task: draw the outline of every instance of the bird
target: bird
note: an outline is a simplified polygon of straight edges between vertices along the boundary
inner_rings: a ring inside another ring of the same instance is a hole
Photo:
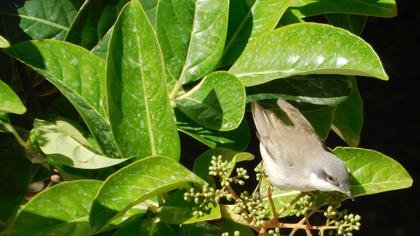
[[[291,124],[282,120],[272,111],[264,108],[256,101],[252,102],[251,107],[251,111],[257,132],[257,136],[260,142],[260,151],[265,171],[271,184],[276,187],[287,190],[296,190],[302,192],[318,191],[329,192],[335,191],[343,193],[353,200],[350,188],[348,170],[342,160],[332,153],[326,150],[321,140],[310,123],[296,107],[282,99],[278,99],[277,104],[289,118]]]

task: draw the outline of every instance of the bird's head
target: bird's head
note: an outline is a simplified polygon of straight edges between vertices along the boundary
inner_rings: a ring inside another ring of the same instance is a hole
[[[311,160],[313,160],[310,166],[312,166],[311,170],[310,177],[312,183],[318,190],[325,191],[337,191],[345,194],[349,197],[353,199],[350,189],[349,180],[349,176],[347,168],[342,160],[337,157],[333,154],[328,152],[324,152],[319,156]]]

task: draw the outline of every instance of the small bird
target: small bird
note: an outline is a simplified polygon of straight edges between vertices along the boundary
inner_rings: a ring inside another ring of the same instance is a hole
[[[287,115],[293,125],[288,125],[279,118],[273,111],[265,109],[256,102],[252,103],[251,108],[254,121],[256,126],[258,139],[260,140],[260,150],[265,170],[271,184],[282,189],[289,189],[304,192],[319,190],[322,191],[337,191],[343,193],[352,199],[349,183],[349,175],[346,167],[343,161],[325,149],[322,142],[307,119],[301,114],[299,110],[284,100],[280,98],[276,103]]]

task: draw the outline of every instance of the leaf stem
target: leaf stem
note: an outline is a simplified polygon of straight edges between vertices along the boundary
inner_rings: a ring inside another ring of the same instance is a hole
[[[182,71],[182,72],[179,78],[175,84],[175,85],[169,97],[169,99],[171,102],[174,101],[179,91],[182,87],[183,84],[185,80],[185,67]]]
[[[9,123],[4,123],[3,125],[5,129],[13,135],[17,141],[23,148],[27,148],[27,144],[26,143],[17,132],[13,126]]]

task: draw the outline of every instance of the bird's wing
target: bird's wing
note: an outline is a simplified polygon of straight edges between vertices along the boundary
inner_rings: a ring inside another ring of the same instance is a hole
[[[279,107],[282,108],[294,125],[290,126],[286,125],[272,110],[265,109],[256,102],[252,103],[251,108],[254,121],[257,131],[257,136],[266,149],[267,153],[277,162],[281,162],[290,166],[293,166],[297,160],[301,160],[304,158],[298,158],[299,156],[306,155],[310,155],[312,151],[322,149],[322,143],[310,124],[302,114],[294,107],[283,100],[279,100],[278,103]]]

